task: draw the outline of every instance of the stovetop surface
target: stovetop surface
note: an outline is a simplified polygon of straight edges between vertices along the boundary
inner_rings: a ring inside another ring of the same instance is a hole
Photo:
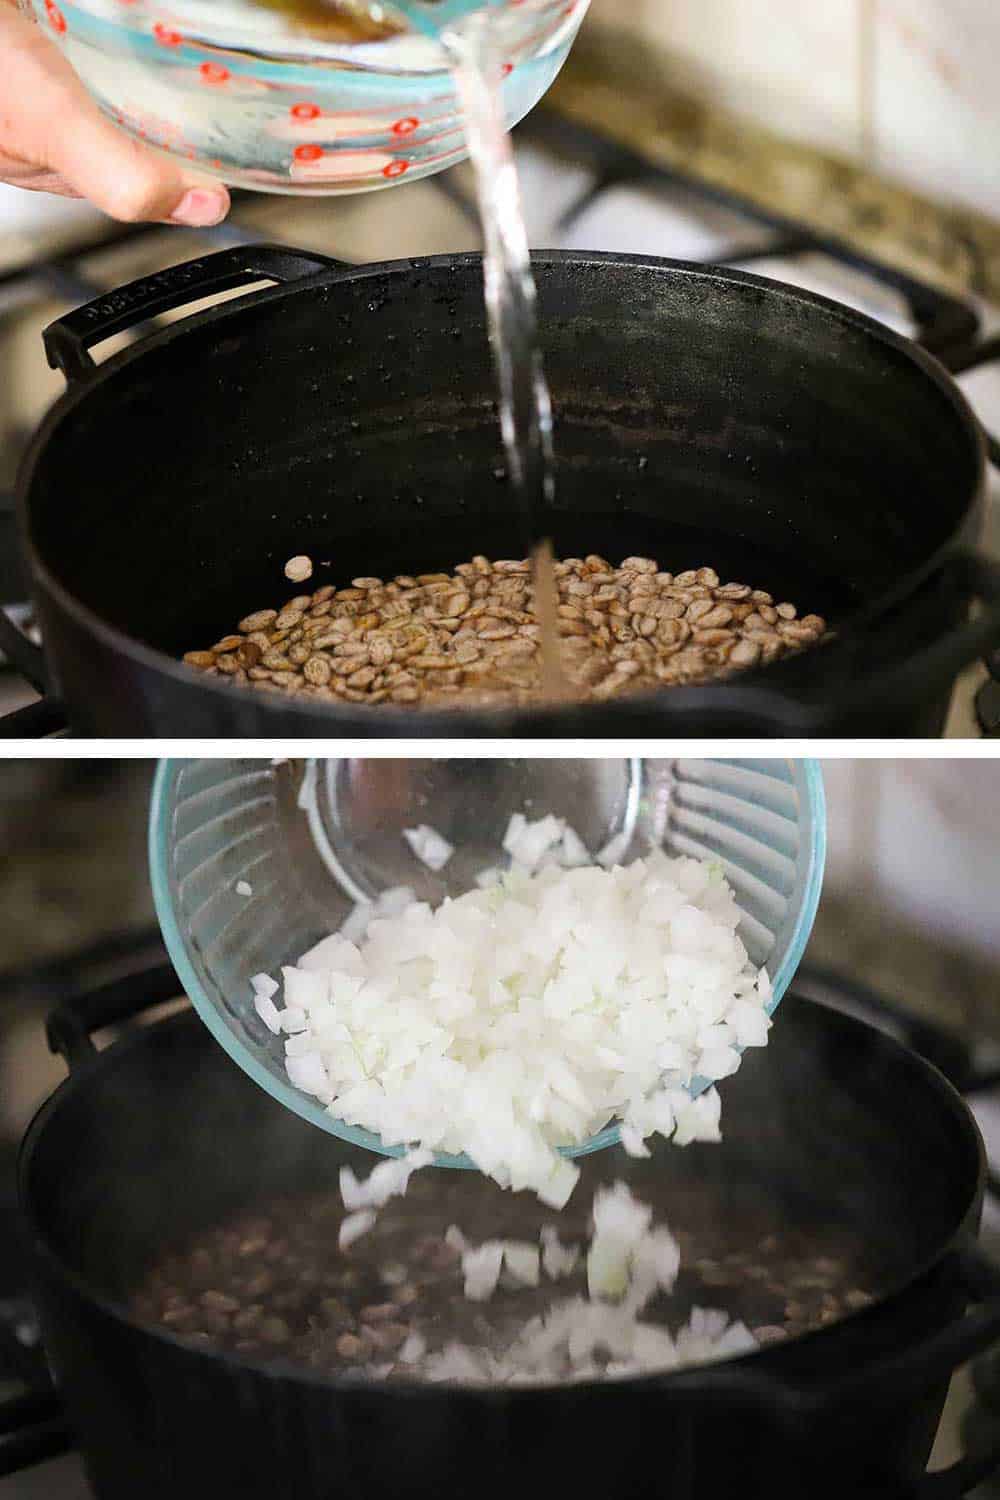
[[[54,317],[105,289],[213,249],[248,240],[271,239],[311,248],[353,262],[476,249],[480,243],[468,169],[463,167],[394,191],[334,201],[238,196],[230,222],[214,230],[196,233],[155,226],[114,226],[80,204],[54,226],[0,231],[0,471],[0,597],[11,600],[25,597],[12,543],[11,497],[17,460],[32,429],[61,388],[61,378],[47,369],[41,350],[40,331]],[[728,263],[816,290],[860,309],[945,355],[962,345],[985,347],[1000,331],[1000,307],[956,299],[854,257],[840,246],[820,246],[792,227],[765,222],[753,212],[661,170],[649,171],[641,161],[539,110],[516,133],[529,238],[537,247],[620,251]],[[1000,434],[1000,356],[995,356],[958,378],[987,429]],[[978,736],[975,696],[987,680],[986,668],[977,665],[963,677],[946,733],[952,737]],[[1000,559],[1000,475],[993,469],[984,548]],[[10,673],[0,673],[0,714],[34,699],[33,692]]]

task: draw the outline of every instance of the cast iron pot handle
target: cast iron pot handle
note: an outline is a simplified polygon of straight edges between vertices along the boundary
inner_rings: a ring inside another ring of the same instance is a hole
[[[944,564],[956,574],[970,597],[981,605],[977,619],[965,621],[877,680],[879,699],[890,700],[898,694],[915,691],[923,698],[931,697],[937,687],[949,685],[962,670],[996,650],[1000,639],[1000,565],[974,553],[961,552]],[[714,707],[749,716],[771,734],[790,738],[819,737],[835,733],[835,722],[844,716],[863,711],[870,703],[874,683],[866,680],[862,654],[858,656],[859,673],[844,690],[834,690],[831,702],[817,703],[794,701],[771,689],[732,681],[720,699],[707,690],[703,706],[706,723]],[[850,646],[852,637],[830,646],[831,651]]]
[[[48,325],[42,337],[50,367],[61,370],[68,383],[87,377],[96,367],[88,349],[98,342],[184,304],[255,281],[268,279],[281,283],[293,282],[344,264],[325,255],[272,244],[253,244],[228,249],[173,266],[135,281],[90,302]]]
[[[980,1304],[976,1310],[927,1338],[919,1346],[891,1359],[872,1365],[830,1392],[835,1401],[845,1396],[864,1402],[886,1388],[896,1394],[909,1388],[917,1393],[949,1378],[955,1371],[992,1346],[1000,1339],[1000,1270],[972,1240],[948,1257],[958,1280],[972,1300]],[[982,1453],[964,1457],[946,1469],[927,1474],[915,1482],[911,1491],[912,1500],[960,1500],[1000,1468],[1000,1437]]]
[[[286,284],[344,264],[324,255],[268,243],[231,248],[165,269],[98,298],[48,325],[43,336],[49,366],[60,369],[70,384],[85,377],[96,369],[88,350],[93,344],[188,302],[264,278]],[[0,607],[0,648],[45,701],[30,706],[20,718],[11,714],[3,723],[0,738],[17,738],[51,733],[68,727],[65,712],[58,700],[48,698],[49,678],[43,650],[27,638]]]
[[[853,648],[857,674],[848,677],[843,658],[839,659],[840,676],[827,701],[803,701],[769,685],[733,677],[721,692],[717,684],[683,689],[686,718],[697,722],[700,737],[721,733],[740,733],[775,738],[817,738],[838,734],[837,722],[870,706],[876,687],[880,701],[891,700],[893,695],[916,688],[925,700],[937,689],[949,686],[961,670],[995,651],[1000,643],[1000,565],[973,553],[960,552],[943,565],[958,575],[969,597],[981,603],[979,618],[966,621],[876,680],[867,678],[861,646],[865,632],[888,611],[884,603],[864,613],[851,632],[829,646],[814,649],[846,654]],[[624,716],[629,713],[628,700],[623,698],[617,711]],[[735,719],[742,726],[737,732],[728,728]]]
[[[922,687],[926,695],[935,683],[948,684],[969,665],[994,651],[1000,641],[1000,565],[975,553],[961,553],[948,565],[956,570],[967,587],[970,599],[981,605],[976,619],[965,621],[956,628],[909,658],[880,682],[880,691],[888,695]]]
[[[48,1016],[46,1031],[51,1051],[63,1054],[71,1070],[97,1054],[90,1033],[129,1019],[143,1010],[177,996],[181,986],[171,965],[163,964],[149,970],[139,980],[134,974],[64,1003]],[[0,1479],[64,1454],[75,1447],[75,1438],[63,1415],[62,1403],[54,1388],[19,1393],[0,1403]]]
[[[10,618],[4,609],[0,606],[0,648],[17,670],[38,692],[45,694],[48,688],[48,673],[43,650],[31,640]]]
[[[183,988],[171,964],[164,963],[138,976],[132,974],[65,1002],[49,1014],[46,1023],[46,1036],[50,1050],[63,1056],[71,1071],[93,1059],[98,1054],[91,1033],[119,1024],[154,1006],[177,998],[183,994]]]
[[[5,1477],[62,1455],[75,1447],[75,1438],[63,1417],[61,1402],[53,1390],[35,1393],[18,1394],[0,1404],[0,1477]]]
[[[970,1300],[980,1304],[977,1308],[899,1355],[871,1362],[841,1381],[811,1389],[801,1388],[775,1370],[754,1369],[754,1363],[736,1360],[720,1366],[705,1366],[668,1377],[671,1394],[683,1393],[698,1403],[737,1402],[759,1408],[785,1424],[791,1432],[799,1430],[803,1421],[822,1419],[831,1410],[869,1407],[891,1389],[894,1399],[911,1391],[917,1395],[948,1379],[954,1371],[1000,1340],[1000,1272],[973,1242],[953,1251],[939,1269],[950,1268]],[[1000,1468],[1000,1439],[984,1454],[965,1458],[949,1469],[917,1478],[908,1489],[908,1500],[958,1500],[974,1485]]]
[[[957,376],[971,371],[997,360],[1000,355],[1000,337],[995,335],[976,346],[965,347],[950,355],[943,357],[942,362],[951,374]],[[988,457],[994,467],[1000,468],[1000,441],[995,434],[980,423]]]
[[[0,717],[0,739],[19,739],[47,737],[65,731],[68,727],[68,717],[64,706],[58,698],[44,697],[36,701]],[[6,618],[1,607],[0,618]]]
[[[16,1300],[4,1303],[0,1319],[0,1377],[12,1378],[25,1388],[0,1401],[0,1476],[6,1476],[60,1455],[74,1446],[74,1438],[64,1418],[62,1404],[52,1384],[47,1364],[37,1343],[28,1345],[22,1342],[17,1327],[20,1318],[31,1313],[30,1305],[18,1308]]]

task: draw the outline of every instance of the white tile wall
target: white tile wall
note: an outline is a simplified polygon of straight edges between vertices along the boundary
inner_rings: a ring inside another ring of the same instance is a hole
[[[829,888],[906,919],[922,929],[990,959],[1000,959],[1000,768],[996,761],[898,760],[880,761],[823,761],[827,793],[829,849],[827,880]]]
[[[665,46],[676,60],[679,80],[715,97],[723,106],[781,128],[789,134],[834,146],[856,138],[860,118],[857,101],[859,60],[856,0],[822,0],[822,4],[803,4],[801,0],[597,0],[597,20],[622,25]]]
[[[795,0],[594,0],[593,25],[621,26],[662,47],[672,58],[678,79],[723,106],[794,137],[862,159],[923,190],[1000,216],[1000,4],[995,0]]]
[[[926,180],[938,183],[956,198],[1000,214],[1000,9],[995,0],[879,0],[876,10],[874,115],[879,164],[901,179],[919,185]]]

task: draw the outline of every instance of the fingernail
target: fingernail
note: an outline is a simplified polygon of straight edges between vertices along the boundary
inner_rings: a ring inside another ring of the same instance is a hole
[[[192,188],[186,192],[170,216],[172,222],[193,227],[206,227],[218,224],[225,218],[229,208],[228,194],[220,190],[203,188]]]

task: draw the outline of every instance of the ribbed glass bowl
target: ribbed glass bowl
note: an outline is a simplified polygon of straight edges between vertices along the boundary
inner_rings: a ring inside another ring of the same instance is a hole
[[[768,1008],[773,1013],[795,974],[813,925],[822,882],[826,839],[825,801],[819,764],[810,760],[620,760],[341,760],[277,763],[248,760],[170,760],[157,768],[150,813],[149,844],[153,895],[166,946],[188,995],[213,1035],[244,1070],[279,1101],[324,1131],[388,1156],[402,1154],[368,1131],[346,1124],[288,1082],[282,1037],[271,1034],[256,1013],[250,978],[262,971],[273,975],[342,924],[356,903],[403,884],[431,903],[467,890],[481,870],[502,863],[501,842],[511,814],[564,816],[595,853],[616,835],[628,838],[624,863],[652,849],[720,861],[742,911],[740,933],[753,963],[767,966],[774,990]],[[422,823],[434,828],[456,848],[443,873],[435,875],[416,859],[401,832]],[[617,1143],[618,1126],[611,1125],[581,1145],[563,1150],[573,1157]],[[471,1166],[467,1158],[441,1156],[440,1165]],[[696,1078],[692,1094],[709,1086]]]

